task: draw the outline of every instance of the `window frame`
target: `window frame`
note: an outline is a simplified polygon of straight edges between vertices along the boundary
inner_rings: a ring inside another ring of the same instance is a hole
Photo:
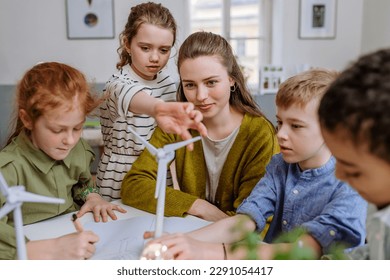
[[[276,48],[276,53],[274,50],[274,44],[278,41],[280,45],[281,32],[281,25],[279,20],[282,12],[282,0],[259,0],[258,6],[259,8],[261,18],[260,23],[262,27],[260,27],[258,36],[246,37],[231,37],[231,8],[232,0],[222,0],[222,36],[227,39],[231,44],[233,40],[258,40],[258,46],[257,53],[259,61],[258,68],[255,73],[259,76],[259,72],[262,65],[276,63],[280,63],[280,48]],[[190,9],[191,5],[190,0],[186,0],[186,9],[188,14],[186,23],[183,27],[186,38],[191,32],[191,22]],[[254,95],[259,94],[259,88],[260,80],[258,76],[255,82],[248,83],[249,88]],[[275,30],[275,25],[279,29]]]

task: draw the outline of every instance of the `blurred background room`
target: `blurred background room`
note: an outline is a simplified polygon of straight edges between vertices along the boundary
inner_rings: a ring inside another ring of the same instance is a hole
[[[210,31],[221,34],[230,41],[239,60],[253,94],[261,108],[270,120],[275,123],[275,110],[274,99],[278,84],[290,76],[313,67],[324,67],[341,70],[362,54],[390,46],[390,1],[386,0],[180,0],[155,1],[169,8],[176,19],[179,29],[175,48],[172,52],[172,58],[168,66],[173,76],[178,80],[175,62],[177,51],[181,43],[190,33],[200,30]],[[148,1],[116,0],[0,0],[0,142],[2,147],[7,138],[16,84],[26,70],[41,61],[59,61],[73,66],[81,70],[91,82],[95,90],[101,92],[106,81],[114,70],[117,61],[118,35],[125,25],[131,6]],[[99,128],[96,127],[85,134],[95,148],[99,146]],[[98,119],[90,119],[87,124],[88,128],[98,126]]]

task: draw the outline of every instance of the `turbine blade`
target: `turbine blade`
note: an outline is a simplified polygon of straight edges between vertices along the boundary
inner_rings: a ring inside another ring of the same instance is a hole
[[[1,172],[0,173],[0,190],[2,194],[6,197],[7,197],[9,193],[8,189],[8,185],[3,176]]]
[[[17,198],[19,202],[29,202],[42,203],[46,203],[61,204],[65,203],[64,199],[58,198],[50,197],[39,195],[32,193],[24,191],[17,193]]]
[[[17,204],[8,204],[6,203],[0,210],[0,219],[7,215],[10,212],[14,210],[17,206]]]
[[[201,139],[201,136],[198,136],[187,140],[175,143],[166,145],[163,148],[163,149],[166,153],[171,152],[172,152],[189,144],[193,142],[195,142]]]
[[[129,126],[128,127],[128,128],[130,131],[131,132],[141,141],[152,155],[156,155],[157,153],[157,149],[153,146],[146,140],[137,133]]]

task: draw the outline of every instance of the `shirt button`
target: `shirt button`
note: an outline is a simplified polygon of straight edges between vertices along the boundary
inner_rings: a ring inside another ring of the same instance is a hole
[[[299,192],[298,190],[294,189],[293,192],[296,196]]]
[[[331,236],[335,236],[336,234],[337,233],[333,230],[330,230],[329,233]]]
[[[283,225],[287,225],[287,221],[285,220],[283,220]]]

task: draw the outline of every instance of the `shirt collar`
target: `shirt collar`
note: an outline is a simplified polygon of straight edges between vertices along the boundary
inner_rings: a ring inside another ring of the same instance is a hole
[[[323,176],[323,175],[328,173],[329,172],[334,172],[336,160],[335,159],[332,155],[327,162],[323,165],[317,168],[304,170],[305,171],[301,171],[301,175],[307,177],[312,177]],[[299,169],[299,165],[297,164],[296,163],[296,168]]]
[[[67,168],[71,167],[70,166],[71,158],[71,153],[63,160],[59,161],[54,160],[41,150],[35,147],[29,138],[23,130],[15,140],[18,146],[20,146],[23,151],[26,158],[30,163],[38,168],[42,173],[47,174],[52,168],[55,164],[60,163],[64,163]]]

